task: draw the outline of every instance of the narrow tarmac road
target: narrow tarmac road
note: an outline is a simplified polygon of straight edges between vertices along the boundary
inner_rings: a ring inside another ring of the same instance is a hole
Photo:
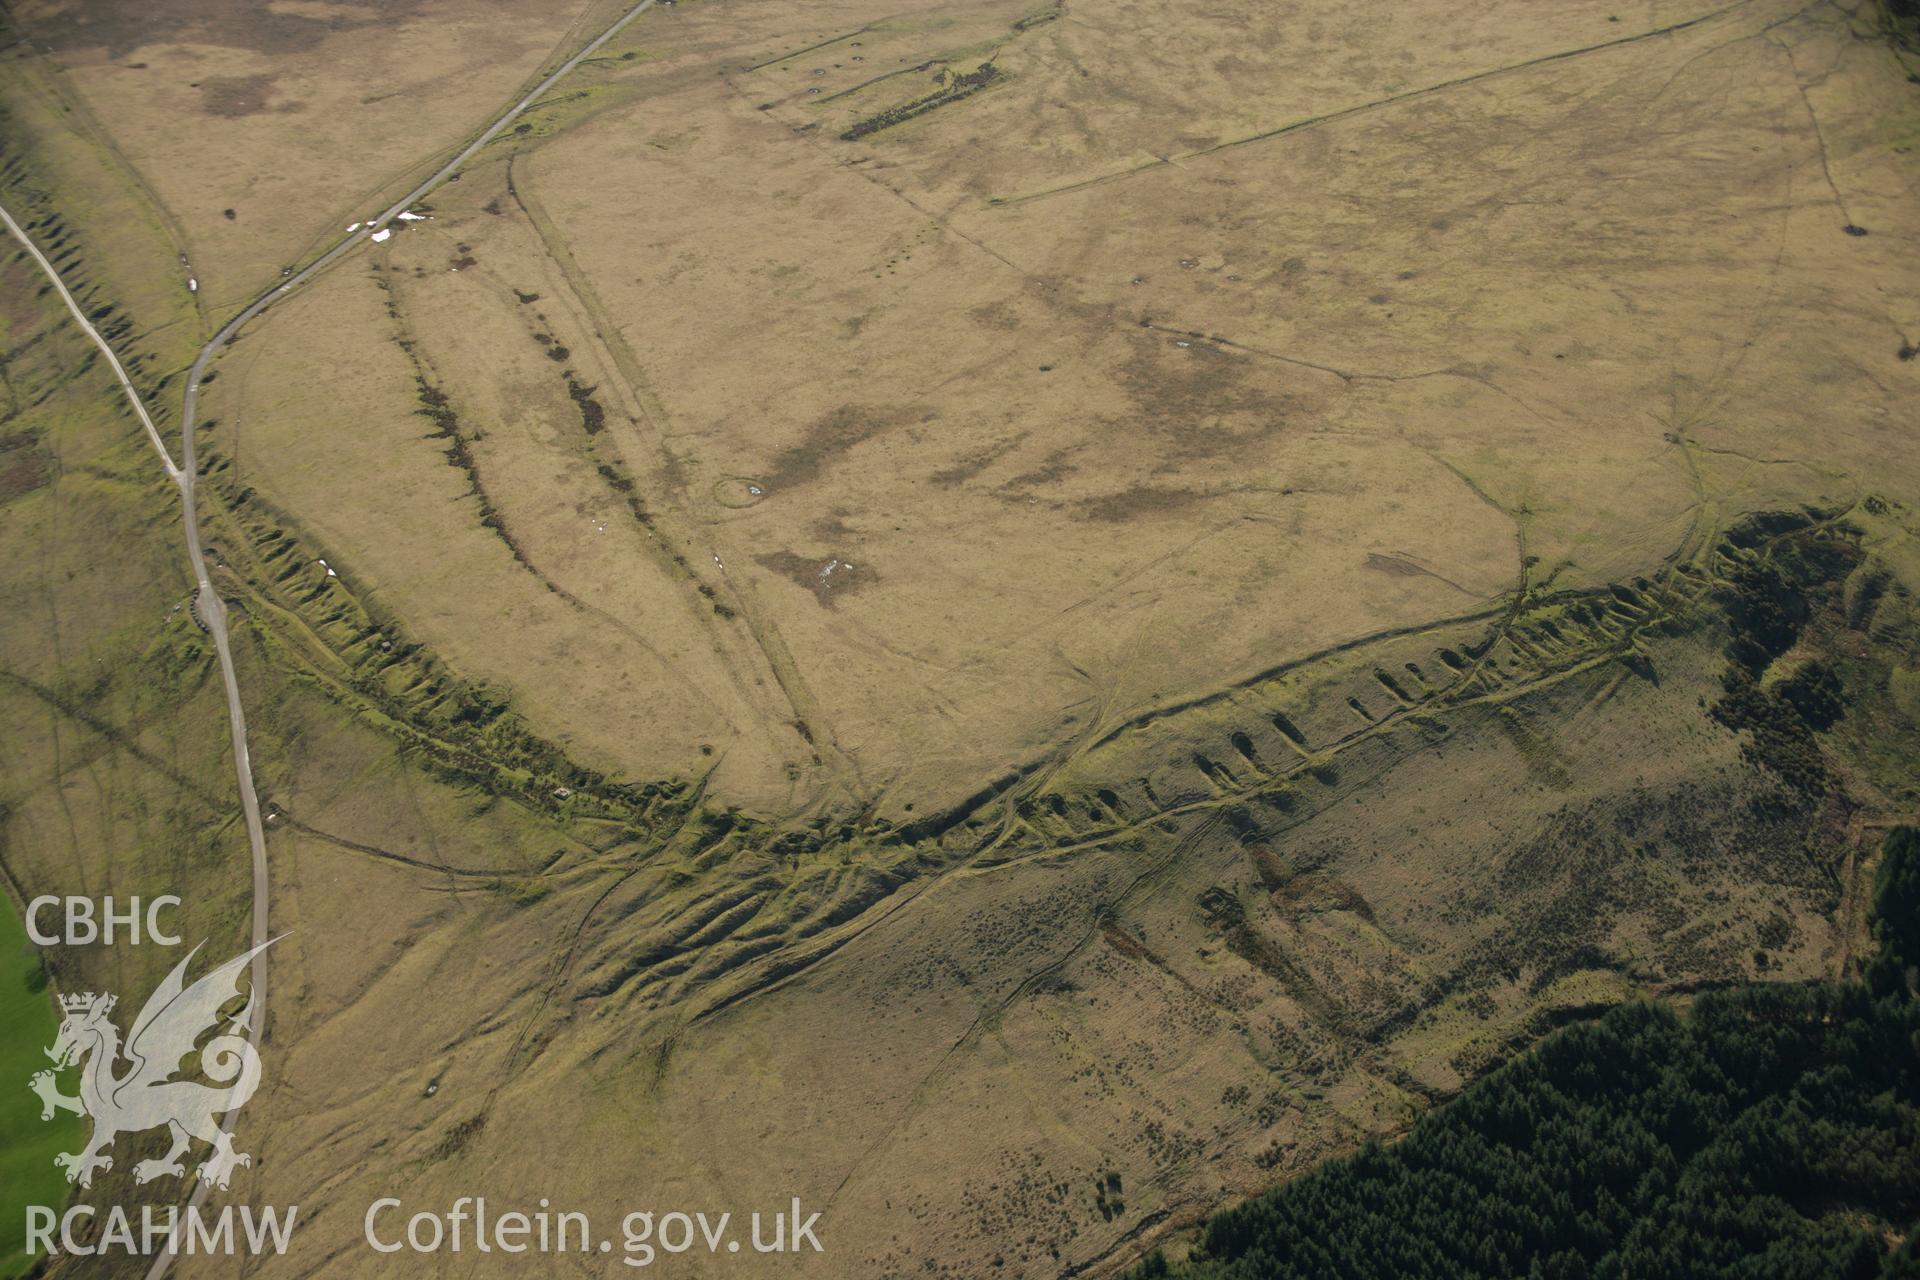
[[[231,653],[226,608],[209,577],[197,516],[195,430],[200,386],[209,364],[247,323],[361,244],[450,177],[561,80],[657,2],[640,0],[506,109],[462,149],[370,223],[365,223],[290,277],[268,290],[235,315],[201,348],[190,369],[183,397],[181,460],[176,464],[116,353],[89,320],[56,270],[8,211],[0,209],[7,231],[24,246],[56,289],[79,327],[106,357],[123,392],[160,457],[166,475],[180,491],[187,553],[197,584],[195,613],[214,641],[225,692],[237,782],[250,845],[252,868],[251,941],[256,950],[268,942],[269,874],[263,822],[251,768],[244,712]],[[246,1034],[257,1048],[266,1022],[267,954],[260,949],[250,964],[250,976],[256,1013]],[[154,1257],[147,1280],[162,1280],[174,1259],[174,1238],[170,1236],[166,1250]],[[197,1180],[187,1205],[196,1207],[204,1201],[210,1184]],[[230,1132],[238,1111],[223,1119],[222,1129]]]

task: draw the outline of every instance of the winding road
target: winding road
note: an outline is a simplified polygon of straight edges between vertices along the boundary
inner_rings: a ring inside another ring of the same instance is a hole
[[[181,417],[182,456],[176,463],[115,351],[92,324],[55,268],[7,209],[0,207],[0,221],[25,248],[56,289],[80,329],[103,352],[123,392],[159,456],[164,471],[180,492],[187,553],[197,585],[195,613],[214,642],[225,691],[236,776],[248,836],[252,867],[251,942],[259,950],[268,941],[269,873],[263,821],[250,763],[245,716],[231,652],[226,608],[209,577],[197,515],[195,432],[200,384],[210,363],[246,324],[368,239],[448,179],[561,80],[657,2],[640,0],[514,102],[451,158],[372,221],[361,225],[298,271],[259,296],[222,326],[197,354],[186,380]],[[266,951],[257,950],[249,969],[256,1014],[246,1032],[257,1049],[266,1020],[267,970]],[[164,1278],[175,1256],[171,1236],[166,1250],[154,1257],[147,1280]],[[196,1180],[188,1205],[197,1207],[205,1198],[210,1184]],[[223,1119],[222,1129],[230,1132],[238,1111]]]

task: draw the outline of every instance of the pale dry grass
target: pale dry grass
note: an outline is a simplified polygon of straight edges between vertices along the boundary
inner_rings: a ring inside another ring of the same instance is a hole
[[[293,818],[275,830],[276,908],[300,938],[278,956],[277,1084],[246,1194],[304,1206],[303,1256],[371,1275],[358,1217],[375,1194],[591,1209],[830,1207],[819,1276],[1053,1274],[1117,1264],[1182,1219],[1384,1133],[1572,1010],[1699,982],[1827,973],[1845,942],[1831,920],[1840,838],[1826,814],[1791,812],[1704,710],[1721,690],[1708,548],[1748,511],[1920,498],[1912,449],[1911,89],[1836,10],[1750,4],[1400,5],[1387,21],[1322,2],[1198,12],[1120,3],[890,10],[699,2],[648,16],[597,66],[434,200],[435,218],[346,263],[248,331],[207,391],[210,455],[372,608],[585,762],[628,779],[705,778],[710,808],[669,830],[573,826],[436,780],[306,688],[272,695],[263,760]],[[1005,79],[852,142],[840,133],[991,64]],[[1022,770],[950,829],[899,842],[868,822],[921,820]],[[1906,507],[1882,503],[1863,537],[1890,566],[1911,563]],[[421,412],[416,378],[443,393],[457,436]],[[1540,595],[1631,581],[1630,601]],[[818,845],[775,840],[831,816]],[[255,655],[251,688],[285,679]],[[1538,616],[1506,613],[1523,585]]]
[[[614,4],[525,5],[479,0],[426,0],[408,4],[264,5],[221,2],[148,7],[105,0],[39,0],[19,6],[15,20],[54,66],[84,111],[172,214],[191,264],[179,266],[178,288],[197,275],[209,310],[222,319],[267,287],[283,268],[334,242],[349,224],[378,212],[416,176],[468,138],[501,103],[522,92],[557,51],[618,11]]]

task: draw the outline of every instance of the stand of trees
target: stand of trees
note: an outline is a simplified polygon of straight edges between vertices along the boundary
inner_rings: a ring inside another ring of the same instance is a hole
[[[1920,0],[1883,0],[1888,34],[1896,44],[1908,49],[1920,48]]]
[[[1701,997],[1685,1015],[1659,1004],[1628,1005],[1547,1038],[1530,1054],[1469,1087],[1391,1147],[1373,1144],[1210,1220],[1192,1259],[1176,1265],[1155,1254],[1130,1274],[1131,1280],[1328,1280],[1331,1276],[1399,1280],[1517,1277],[1562,1280],[1710,1277],[1745,1280],[1920,1277],[1920,1018],[1913,977],[1920,962],[1920,832],[1903,828],[1889,836],[1877,881],[1873,924],[1879,950],[1856,981],[1808,986],[1758,985]]]

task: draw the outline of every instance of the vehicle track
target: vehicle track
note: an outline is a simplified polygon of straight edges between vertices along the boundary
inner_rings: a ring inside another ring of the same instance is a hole
[[[202,548],[194,493],[196,476],[195,431],[199,388],[210,363],[247,323],[353,250],[450,177],[552,87],[656,2],[640,0],[513,104],[449,160],[371,222],[348,235],[288,279],[265,292],[226,323],[200,351],[189,370],[183,398],[181,466],[170,472],[181,490],[188,555],[200,588],[195,611],[215,641],[227,696],[237,775],[253,857],[252,945],[257,948],[266,942],[268,911],[268,871],[263,827],[247,750],[245,722],[228,639],[225,607],[210,581]],[[249,1029],[249,1040],[257,1046],[266,1020],[266,963],[263,951],[253,959],[250,978],[260,1012]],[[174,1258],[174,1239],[170,1236],[166,1250],[157,1255],[146,1280],[163,1280]],[[209,1184],[199,1181],[188,1201],[190,1209],[203,1202]],[[122,373],[121,382],[129,398],[138,403],[138,395]],[[231,1128],[232,1114],[222,1121],[223,1131]]]
[[[988,197],[988,206],[1006,207],[1033,202],[1131,178],[1140,174],[1169,167],[1430,96],[1497,77],[1672,35],[1706,24],[1747,6],[1753,0],[1734,0],[1729,4],[1678,22],[1584,46],[1552,52],[1497,67],[1490,68],[1293,121],[1277,127],[1140,163],[1131,167],[1030,192]],[[1794,10],[1784,22],[1815,6],[1811,3]]]
[[[80,329],[103,354],[181,498],[183,527],[189,560],[196,582],[195,614],[215,645],[227,703],[236,777],[249,840],[252,868],[251,945],[259,949],[267,940],[269,881],[264,828],[248,750],[246,725],[229,638],[226,607],[212,583],[203,549],[196,503],[195,430],[199,389],[209,365],[248,322],[337,262],[449,178],[560,81],[656,2],[640,0],[509,106],[450,159],[373,220],[334,244],[303,268],[260,295],[222,326],[198,353],[188,373],[182,404],[181,457],[176,463],[115,351],[87,318],[60,275],[9,212],[0,207],[0,221],[24,247],[56,289]],[[263,1035],[267,1005],[266,958],[259,952],[250,963],[251,993],[259,1011],[246,1035],[256,1049]],[[173,1239],[148,1270],[148,1280],[162,1280],[173,1260]],[[187,1203],[193,1208],[204,1200],[208,1184],[198,1181]],[[235,1112],[222,1122],[222,1130],[231,1130]]]

